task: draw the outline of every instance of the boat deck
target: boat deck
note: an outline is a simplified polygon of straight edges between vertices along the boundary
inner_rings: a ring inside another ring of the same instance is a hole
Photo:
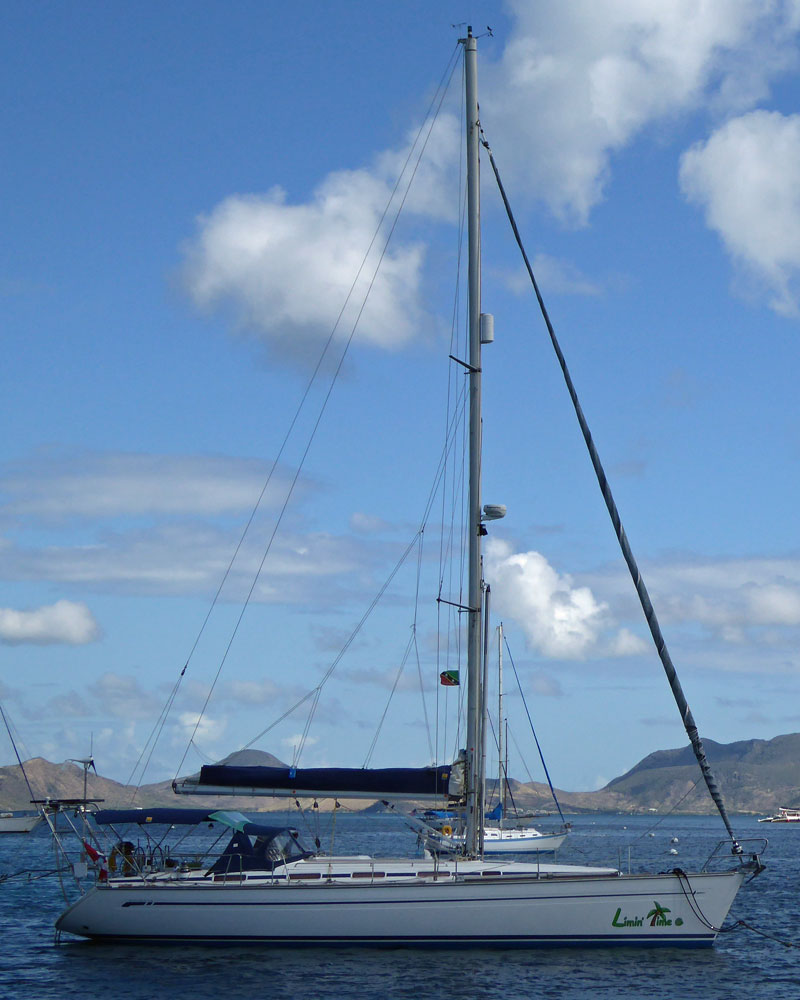
[[[430,859],[410,858],[375,858],[366,856],[318,857],[291,862],[272,871],[263,870],[215,872],[187,867],[150,872],[142,875],[112,877],[108,883],[117,886],[170,883],[195,884],[223,883],[274,884],[344,883],[385,881],[394,883],[449,880],[458,881],[488,878],[533,878],[606,877],[620,875],[618,869],[572,865],[546,864],[479,860],[448,860],[433,864]]]

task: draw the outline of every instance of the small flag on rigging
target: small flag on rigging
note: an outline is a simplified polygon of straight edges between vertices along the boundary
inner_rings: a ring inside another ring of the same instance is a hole
[[[447,670],[440,673],[440,683],[444,686],[460,686],[459,670],[455,669],[451,670]]]

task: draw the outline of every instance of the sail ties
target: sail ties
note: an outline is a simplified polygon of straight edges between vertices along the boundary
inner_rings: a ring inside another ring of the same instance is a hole
[[[631,549],[609,484],[581,406],[564,357],[527,255],[491,150],[483,136],[481,141],[488,154],[513,233],[520,250],[567,387],[621,550],[635,586],[643,611],[693,750],[710,795],[718,810],[731,840],[733,853],[738,855],[744,853],[733,831],[721,793],[707,759],[702,741],[676,672],[646,587]]]

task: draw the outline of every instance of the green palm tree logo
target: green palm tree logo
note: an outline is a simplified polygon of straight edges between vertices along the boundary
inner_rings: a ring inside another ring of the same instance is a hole
[[[652,928],[658,924],[666,922],[666,914],[671,912],[668,908],[661,906],[658,902],[654,900],[654,908],[647,913],[647,918],[653,918],[649,921]]]

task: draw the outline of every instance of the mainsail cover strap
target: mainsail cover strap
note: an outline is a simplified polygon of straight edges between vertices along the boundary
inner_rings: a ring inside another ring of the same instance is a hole
[[[430,798],[449,799],[451,790],[457,797],[461,792],[461,782],[453,775],[451,766],[415,768],[393,768],[377,769],[355,768],[305,768],[223,765],[204,765],[198,779],[189,779],[173,784],[176,791],[192,794],[225,794],[229,789],[231,794],[241,794],[243,789],[247,789],[249,794],[288,796],[303,795],[352,797],[425,799]]]
[[[483,140],[515,238],[520,250],[565,381],[621,549],[632,578],[652,636],[693,750],[709,792],[720,814],[732,842],[732,852],[739,854],[743,852],[734,833],[718,786],[706,757],[702,741],[670,656],[651,601],[621,522],[620,516],[567,366],[524,247],[489,144]]]

